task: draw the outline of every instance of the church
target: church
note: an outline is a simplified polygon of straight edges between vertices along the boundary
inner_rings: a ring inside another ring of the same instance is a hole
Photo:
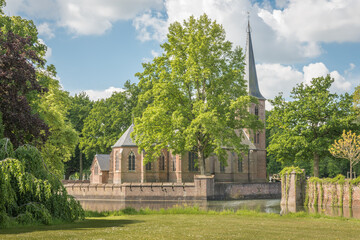
[[[114,184],[131,183],[162,182],[170,182],[177,183],[194,182],[194,176],[200,174],[196,164],[197,158],[196,153],[188,152],[180,155],[164,149],[158,159],[150,163],[144,164],[144,152],[139,153],[139,149],[130,136],[133,130],[134,125],[131,125],[113,146],[110,154],[99,154],[95,155],[91,168],[90,184],[101,184],[110,183]],[[206,175],[213,175],[215,182],[259,183],[266,182],[266,151],[265,130],[257,132],[243,128],[243,137],[238,139],[244,144],[248,145],[249,149],[247,153],[239,156],[227,148],[227,165],[220,163],[216,155],[211,156],[206,159],[205,168]],[[261,120],[265,122],[265,99],[260,92],[257,78],[255,62],[251,37],[250,24],[248,23],[246,50],[245,80],[247,81],[248,91],[249,95],[256,97],[259,103],[252,105],[249,109],[250,113],[257,115]]]

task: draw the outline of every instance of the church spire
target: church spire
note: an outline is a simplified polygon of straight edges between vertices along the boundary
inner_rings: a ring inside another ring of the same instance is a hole
[[[256,97],[259,99],[265,99],[260,92],[258,84],[258,81],[256,71],[255,61],[252,44],[251,37],[251,31],[250,22],[248,18],[247,35],[246,52],[245,59],[246,63],[245,70],[245,79],[247,82],[249,95]]]

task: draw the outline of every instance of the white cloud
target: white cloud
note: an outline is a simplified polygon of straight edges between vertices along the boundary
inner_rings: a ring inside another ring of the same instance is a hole
[[[76,91],[79,92],[87,92],[85,93],[89,96],[90,100],[96,101],[101,99],[105,99],[111,97],[111,95],[115,92],[121,92],[125,90],[121,88],[112,87],[112,86],[104,90],[90,90]]]
[[[50,27],[48,23],[43,23],[38,26],[37,27],[39,34],[40,35],[47,37],[49,39],[53,38],[54,36],[55,38],[55,35],[53,31]]]
[[[256,66],[260,90],[264,97],[268,99],[272,99],[277,96],[279,92],[284,92],[284,97],[288,98],[291,90],[295,85],[302,82],[304,78],[303,73],[294,68],[290,66],[286,66],[279,64],[257,64]]]
[[[313,63],[303,67],[304,77],[304,79],[305,83],[310,84],[312,78],[316,78],[318,77],[325,76],[329,73],[332,78],[334,78],[334,82],[331,88],[332,91],[337,92],[343,92],[348,91],[350,90],[352,85],[350,81],[345,80],[345,77],[341,75],[338,71],[334,71],[330,72],[329,70],[323,63],[319,62],[320,63]]]
[[[286,41],[297,43],[298,46],[302,46],[303,57],[314,57],[319,56],[321,52],[320,43],[327,42],[360,42],[360,15],[358,14],[360,10],[360,1],[356,0],[319,0],[315,1],[311,0],[289,0],[282,5],[286,7],[282,10],[273,10],[259,9],[259,16],[267,25],[274,30],[278,38],[286,39]]]
[[[10,0],[5,9],[6,13],[14,15],[22,13],[32,18],[40,18],[52,20],[60,26],[67,28],[71,32],[76,35],[101,35],[111,28],[113,23],[120,20],[129,20],[133,18],[138,14],[147,10],[152,9],[160,10],[163,6],[163,0],[98,0]]]
[[[334,78],[334,82],[329,91],[340,93],[349,92],[347,91],[351,90],[352,85],[351,81],[345,79],[338,71],[334,71],[330,72],[328,68],[321,62],[317,63],[312,63],[308,65],[303,67],[302,71],[297,70],[293,67],[279,64],[258,64],[256,65],[259,84],[260,90],[264,97],[268,99],[272,99],[280,93],[278,92],[283,92],[283,96],[287,99],[289,99],[291,90],[298,84],[302,82],[309,84],[313,78],[329,75]],[[268,105],[267,108],[271,108]]]

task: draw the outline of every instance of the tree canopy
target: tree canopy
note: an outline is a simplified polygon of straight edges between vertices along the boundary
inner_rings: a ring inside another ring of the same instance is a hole
[[[352,179],[353,166],[360,162],[360,135],[356,135],[356,133],[352,133],[351,131],[347,132],[346,133],[344,129],[341,139],[340,139],[334,142],[329,149],[330,153],[335,157],[339,158],[348,159],[350,163],[350,179]]]
[[[277,160],[284,163],[289,162],[297,164],[304,162],[313,161],[313,175],[319,177],[319,162],[327,157],[331,156],[328,150],[335,138],[340,135],[344,129],[354,129],[353,120],[354,115],[351,113],[352,101],[350,94],[338,95],[334,93],[330,93],[329,89],[334,80],[329,77],[329,75],[325,77],[313,78],[309,85],[302,83],[293,88],[291,95],[292,101],[286,101],[281,94],[270,101],[274,107],[267,121],[267,128],[272,130],[272,135],[267,149],[270,155],[274,155]]]
[[[4,127],[4,135],[12,140],[15,146],[33,141],[39,139],[44,142],[47,138],[48,134],[48,127],[35,111],[34,113],[30,105],[29,96],[36,94],[43,94],[47,89],[40,85],[36,78],[36,72],[33,64],[44,64],[38,56],[36,52],[31,48],[32,44],[30,37],[24,38],[10,31],[6,33],[0,31],[0,93],[1,97],[0,106],[0,110],[2,113],[2,119]]]
[[[144,72],[135,74],[140,78],[139,86],[141,90],[139,97],[139,105],[143,111],[135,120],[135,128],[132,136],[138,145],[140,150],[144,149],[146,153],[145,161],[152,161],[158,157],[162,149],[167,148],[177,153],[183,153],[187,151],[192,151],[198,153],[200,172],[204,175],[204,161],[210,154],[214,153],[218,155],[221,161],[225,160],[226,151],[223,146],[231,148],[239,154],[248,147],[241,144],[241,131],[236,132],[235,130],[245,128],[258,129],[263,126],[260,120],[248,112],[248,108],[251,103],[257,103],[256,99],[249,96],[246,91],[246,84],[243,78],[244,64],[244,57],[241,48],[232,49],[232,44],[225,39],[225,32],[222,26],[212,21],[205,14],[196,19],[192,16],[182,24],[175,22],[170,25],[166,43],[161,45],[164,52],[161,56],[154,58],[152,62],[143,64]]]
[[[110,98],[100,100],[94,103],[89,115],[85,118],[80,140],[80,150],[82,148],[87,157],[92,159],[96,153],[108,153],[111,151],[111,147],[120,137],[125,130],[131,125],[132,117],[132,112],[137,102],[138,89],[136,85],[132,84],[128,81],[125,85],[125,90],[122,92],[114,92]]]

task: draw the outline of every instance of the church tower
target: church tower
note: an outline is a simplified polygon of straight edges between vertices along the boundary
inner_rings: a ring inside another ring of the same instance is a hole
[[[246,51],[245,60],[246,64],[245,69],[245,80],[247,81],[248,95],[258,98],[258,104],[252,104],[249,110],[249,112],[256,115],[265,123],[265,103],[266,99],[261,95],[259,88],[257,75],[256,70],[255,59],[253,49],[251,35],[251,29],[249,20],[248,19],[247,34]],[[257,160],[254,164],[255,171],[258,179],[266,179],[266,142],[265,129],[256,132],[252,131],[247,131],[249,138],[254,144],[256,148],[255,152]]]

